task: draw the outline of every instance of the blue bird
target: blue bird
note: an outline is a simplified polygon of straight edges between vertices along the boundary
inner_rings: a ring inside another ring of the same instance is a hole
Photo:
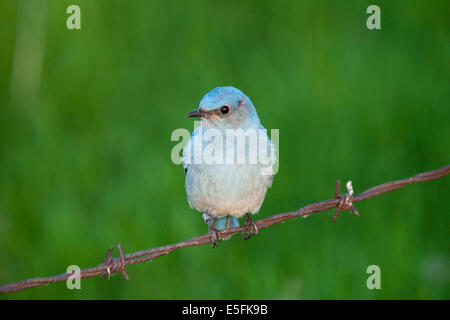
[[[230,86],[216,88],[207,93],[202,99],[197,109],[187,114],[187,117],[197,117],[201,120],[199,126],[194,130],[188,143],[183,150],[183,164],[186,176],[185,186],[188,200],[190,207],[202,212],[204,221],[208,224],[211,241],[213,248],[216,240],[220,240],[217,231],[226,229],[239,227],[238,218],[246,215],[244,239],[258,233],[258,229],[248,213],[254,214],[258,212],[263,202],[268,188],[272,186],[273,176],[272,167],[276,160],[274,154],[275,149],[259,119],[255,107],[249,98],[240,90]],[[268,155],[268,162],[256,161],[254,157],[260,156],[259,151],[265,148]]]

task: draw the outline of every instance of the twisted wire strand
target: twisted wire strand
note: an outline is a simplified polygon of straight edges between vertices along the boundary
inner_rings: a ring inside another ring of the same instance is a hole
[[[340,180],[337,181],[334,195],[334,199],[311,204],[292,212],[280,213],[254,222],[259,230],[270,227],[286,220],[301,216],[305,217],[311,214],[326,211],[333,208],[337,208],[332,220],[336,220],[340,211],[345,210],[352,210],[355,215],[359,215],[353,203],[380,195],[406,186],[412,183],[433,180],[441,178],[450,174],[450,165],[446,166],[438,169],[417,174],[409,178],[385,183],[370,188],[356,195],[353,195],[353,188],[350,192],[351,181],[347,185],[348,193],[340,195]],[[119,253],[119,258],[112,258],[113,248],[109,248],[103,263],[95,267],[80,270],[80,278],[88,278],[100,275],[102,277],[116,273],[121,273],[127,280],[131,280],[125,270],[127,265],[140,263],[154,259],[184,247],[205,245],[212,242],[210,235],[206,234],[177,243],[155,248],[140,251],[124,255],[120,242],[117,246]],[[54,277],[34,278],[20,281],[0,286],[0,293],[4,293],[20,291],[43,285],[47,285],[55,282],[66,281],[73,273],[63,273]],[[236,228],[224,230],[217,232],[221,240],[233,234],[246,231],[245,227]]]

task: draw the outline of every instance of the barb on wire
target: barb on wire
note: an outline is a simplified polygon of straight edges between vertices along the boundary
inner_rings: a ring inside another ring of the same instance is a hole
[[[334,199],[311,204],[295,211],[277,214],[260,220],[254,221],[258,229],[264,229],[289,219],[302,216],[306,217],[311,214],[337,208],[332,220],[336,220],[340,211],[345,210],[352,210],[354,214],[360,216],[353,203],[380,195],[403,187],[412,183],[438,179],[450,174],[450,164],[439,169],[418,174],[412,177],[400,180],[385,183],[368,189],[357,195],[353,195],[353,189],[351,181],[346,184],[348,193],[340,196],[340,180],[337,181],[335,190]],[[213,241],[208,234],[200,236],[177,243],[141,251],[124,255],[120,243],[118,244],[119,258],[112,258],[113,247],[109,248],[103,263],[95,267],[80,270],[80,278],[88,278],[100,275],[102,278],[108,273],[108,277],[114,273],[121,273],[127,280],[131,280],[125,270],[126,265],[135,264],[154,259],[184,247],[205,245]],[[73,274],[69,273],[64,273],[53,277],[41,278],[34,278],[0,286],[0,293],[12,292],[25,290],[34,287],[67,280]],[[233,234],[246,231],[244,226],[239,228],[228,229],[217,232],[219,240],[224,239]]]
[[[344,195],[340,195],[340,180],[337,180],[336,184],[335,195],[335,199],[339,200],[335,213],[333,217],[333,221],[335,222],[341,210],[352,210],[355,215],[360,216],[359,212],[357,210],[354,206],[352,202],[353,192],[354,194],[353,189],[352,183],[350,180],[346,185],[348,192],[348,193]]]

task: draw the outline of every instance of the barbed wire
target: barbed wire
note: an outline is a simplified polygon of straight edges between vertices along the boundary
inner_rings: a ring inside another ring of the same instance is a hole
[[[254,221],[258,229],[263,229],[293,218],[302,216],[305,217],[311,214],[337,208],[333,217],[334,222],[341,210],[352,210],[354,214],[360,215],[354,206],[354,203],[386,193],[403,187],[412,183],[438,179],[450,174],[450,164],[439,169],[421,173],[405,179],[385,183],[368,189],[354,196],[351,180],[347,184],[347,194],[340,194],[340,181],[338,180],[336,184],[334,199],[311,204],[292,212],[280,213],[260,220]],[[184,247],[197,246],[208,244],[213,244],[215,240],[211,238],[210,234],[209,233],[177,243],[155,248],[140,251],[124,255],[120,242],[117,246],[119,253],[119,258],[112,258],[113,248],[110,247],[105,258],[103,263],[95,267],[80,270],[80,278],[88,278],[100,275],[102,277],[116,273],[121,273],[127,280],[131,280],[125,270],[125,266],[152,260]],[[43,278],[33,278],[0,286],[0,293],[4,293],[20,291],[56,282],[65,281],[74,274],[66,272],[56,276]],[[217,232],[218,240],[222,240],[233,234],[246,231],[246,226],[228,229]]]

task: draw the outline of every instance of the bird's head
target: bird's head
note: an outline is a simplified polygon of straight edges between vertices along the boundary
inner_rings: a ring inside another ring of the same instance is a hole
[[[219,129],[232,128],[248,128],[254,126],[259,126],[260,122],[254,106],[250,99],[241,91],[239,89],[229,86],[219,87],[212,90],[205,95],[200,102],[198,109],[195,110],[187,114],[187,117],[198,117],[202,120],[202,124],[206,127]]]

